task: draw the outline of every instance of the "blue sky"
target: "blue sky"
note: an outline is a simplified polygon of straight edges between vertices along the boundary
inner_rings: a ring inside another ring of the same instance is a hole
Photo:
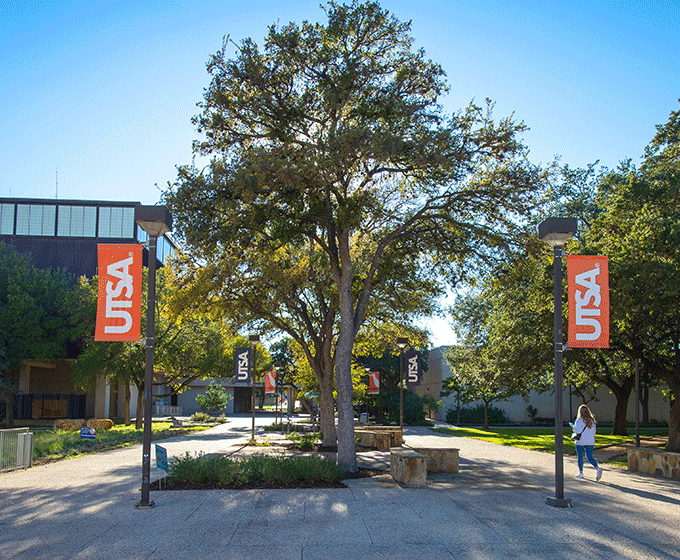
[[[196,105],[209,81],[205,68],[209,55],[220,49],[225,34],[237,41],[250,36],[260,43],[270,23],[326,19],[318,0],[279,2],[259,0],[244,1],[178,0],[122,2],[3,0],[0,11],[0,196],[139,201],[154,205],[168,182],[175,178],[175,166],[191,162],[191,141],[197,137],[190,118],[198,112]],[[411,20],[415,43],[444,68],[452,91],[442,102],[448,113],[461,108],[472,100],[494,99],[497,117],[513,114],[531,129],[524,137],[534,163],[549,163],[555,155],[574,168],[599,160],[603,166],[614,167],[626,157],[638,161],[658,124],[664,123],[680,99],[680,1],[597,1],[468,0],[441,2],[386,0],[380,3],[402,20]]]

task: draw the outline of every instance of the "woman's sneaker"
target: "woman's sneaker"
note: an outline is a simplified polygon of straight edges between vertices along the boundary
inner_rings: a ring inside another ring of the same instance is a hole
[[[602,468],[598,468],[596,472],[596,481],[598,481],[602,478],[603,470]]]
[[[584,477],[583,473],[582,472],[577,475],[576,474],[576,478],[583,479]]]

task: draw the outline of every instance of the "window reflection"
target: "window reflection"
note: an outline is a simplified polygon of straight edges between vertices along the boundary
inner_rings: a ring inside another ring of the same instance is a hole
[[[19,204],[17,206],[16,235],[49,236],[55,235],[56,210],[56,206],[52,205],[39,205]]]
[[[14,231],[14,204],[0,204],[0,235],[13,235]]]
[[[128,238],[133,236],[134,232],[134,208],[130,207],[99,207],[99,229],[98,236],[108,238]]]
[[[96,207],[92,206],[59,206],[58,215],[58,220],[57,235],[61,236],[80,237],[94,237],[96,228]]]

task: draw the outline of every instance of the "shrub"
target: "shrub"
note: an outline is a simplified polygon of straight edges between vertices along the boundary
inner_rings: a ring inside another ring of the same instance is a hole
[[[210,415],[204,412],[196,412],[190,417],[190,421],[200,423],[204,423],[210,421],[211,418]]]
[[[169,465],[168,476],[168,486],[204,488],[204,487],[221,488],[274,487],[280,488],[309,485],[338,483],[348,475],[342,468],[337,466],[334,460],[317,457],[286,457],[263,455],[259,454],[240,459],[223,456],[215,456],[207,457],[203,455],[192,457],[188,452]]]
[[[422,423],[426,418],[426,409],[432,405],[432,398],[424,398],[408,390],[404,390],[404,404],[403,411],[404,423],[410,425],[423,425]],[[387,418],[387,422],[399,422],[399,391],[396,390],[389,393],[387,397],[387,402],[389,410]]]
[[[484,424],[484,404],[479,404],[475,407],[464,407],[460,408],[460,424]],[[490,404],[488,413],[489,417],[489,424],[505,424],[509,421],[504,411]],[[447,409],[446,422],[453,424],[458,424],[458,407]]]
[[[317,440],[321,439],[321,432],[308,432],[306,433],[292,433],[287,436],[287,439],[295,443],[295,447],[301,451],[305,451],[312,450]]]
[[[232,397],[222,386],[212,384],[207,387],[204,395],[198,395],[196,399],[198,406],[205,412],[211,415],[213,415],[224,409]]]

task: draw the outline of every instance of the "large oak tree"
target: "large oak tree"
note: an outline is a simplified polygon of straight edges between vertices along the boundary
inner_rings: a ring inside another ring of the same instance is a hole
[[[525,128],[508,118],[493,122],[490,103],[482,107],[473,104],[452,116],[445,116],[438,101],[447,91],[443,69],[414,47],[409,24],[402,22],[374,2],[340,5],[330,1],[326,9],[327,23],[271,25],[261,49],[251,38],[240,41],[232,57],[228,41],[209,61],[211,80],[195,122],[202,138],[194,143],[197,156],[211,158],[204,170],[185,165],[166,195],[187,250],[203,265],[235,257],[234,272],[248,269],[249,262],[284,246],[311,247],[324,266],[314,271],[332,291],[338,323],[337,338],[333,341],[338,413],[338,461],[355,471],[351,369],[353,344],[380,285],[396,278],[419,289],[460,278],[479,257],[485,257],[505,244],[541,178],[539,170],[527,163],[525,149],[516,136]],[[383,303],[399,307],[402,290],[396,285],[393,292],[382,291]]]

